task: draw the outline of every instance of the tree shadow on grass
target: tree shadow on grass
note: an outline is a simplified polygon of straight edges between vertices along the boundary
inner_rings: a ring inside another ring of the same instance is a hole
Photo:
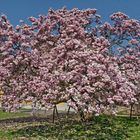
[[[31,124],[44,123],[48,122],[46,123],[51,123],[53,122],[53,118],[52,114],[50,115],[38,114],[38,115],[26,117],[10,118],[0,120],[0,127],[5,127],[12,126],[25,123],[28,125]],[[66,114],[64,113],[59,113],[59,117],[57,116],[55,116],[55,121],[59,122],[61,119],[66,118]],[[73,114],[74,113],[70,113],[69,115],[72,119]]]
[[[4,124],[5,123],[22,123],[35,122],[45,122],[49,120],[49,118],[45,118],[33,117],[22,117],[18,118],[12,118],[8,119],[0,120],[0,125]]]
[[[137,124],[137,120],[134,119],[130,121],[128,118],[120,117],[115,117],[115,118],[104,116],[98,116],[100,117],[95,117],[91,120],[87,122],[79,122],[72,119],[65,119],[57,121],[53,124],[54,123],[47,123],[36,126],[28,126],[18,130],[11,132],[11,135],[13,135],[21,137],[28,137],[26,138],[35,137],[42,137],[43,139],[47,138],[51,139],[66,140],[64,139],[71,140],[69,139],[80,140],[78,139],[83,140],[87,139],[90,140],[122,140],[126,139],[127,136],[128,138],[128,128],[135,125],[140,125],[138,124]]]

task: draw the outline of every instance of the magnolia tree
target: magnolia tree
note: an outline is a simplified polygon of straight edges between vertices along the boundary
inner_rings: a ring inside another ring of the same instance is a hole
[[[31,25],[28,25],[23,22],[14,29],[5,16],[2,16],[0,22],[1,23],[0,28],[1,32],[0,37],[1,49],[0,64],[0,72],[1,88],[4,93],[3,101],[3,105],[6,110],[15,110],[21,102],[28,100],[39,104],[47,109],[54,107],[61,102],[66,102],[69,106],[82,115],[84,113],[92,113],[98,115],[104,112],[109,111],[114,114],[117,105],[126,106],[136,102],[138,98],[138,85],[135,81],[138,83],[137,76],[132,76],[135,71],[134,69],[137,69],[137,75],[139,75],[139,54],[137,50],[133,55],[135,59],[128,60],[127,53],[124,54],[118,53],[116,47],[120,46],[124,48],[130,44],[138,47],[139,41],[139,35],[140,27],[138,21],[129,19],[127,15],[119,12],[114,14],[111,16],[112,24],[106,23],[102,24],[100,16],[96,14],[96,9],[79,10],[77,9],[68,10],[65,8],[58,10],[49,10],[47,16],[39,16],[39,18],[30,17]],[[133,68],[129,73],[127,69],[128,62],[126,61],[130,61]],[[131,57],[131,53],[129,53],[129,57]]]
[[[120,55],[121,55],[119,59],[118,58],[118,62],[120,66],[120,68],[123,73],[129,80],[131,82],[135,85],[137,89],[136,90],[136,96],[134,97],[137,99],[133,102],[131,104],[130,117],[132,114],[132,108],[135,104],[136,112],[136,113],[140,113],[139,111],[140,107],[140,47],[138,46],[137,45],[138,42],[135,41],[134,43],[132,42],[130,42],[130,45],[134,45],[133,46],[129,46],[125,48],[121,48],[119,51],[120,51]],[[137,46],[134,46],[135,44]]]
[[[27,40],[31,39],[31,35],[30,37],[26,34],[23,32],[19,32],[15,30],[4,15],[2,15],[0,21],[0,50],[1,54],[0,59],[0,70],[1,70],[0,74],[1,88],[4,93],[2,105],[7,110],[13,110],[18,107],[19,103],[23,100],[21,99],[25,99],[27,90],[26,85],[28,77],[29,76],[25,73],[27,72],[26,69],[30,66],[28,66],[30,58],[29,60],[29,58],[31,55],[32,54],[28,52],[29,47],[24,43],[27,43]],[[32,57],[34,56],[33,54]]]
[[[118,63],[118,64],[123,75],[132,83],[136,86],[136,93],[135,98],[131,104],[131,108],[130,115],[132,115],[132,108],[134,104],[138,104],[136,107],[138,112],[139,108],[140,94],[140,59],[140,46],[139,42],[140,38],[140,28],[139,21],[132,19],[128,19],[130,18],[126,15],[119,12],[112,15],[111,18],[114,23],[112,27],[109,23],[107,23],[103,24],[100,28],[101,30],[101,34],[107,39],[108,39],[111,44],[112,47],[110,51],[112,52],[110,53],[116,55]],[[113,51],[113,47],[117,47],[117,50]],[[130,104],[128,103],[127,103],[128,105]]]
[[[135,98],[137,99],[132,103],[131,102],[130,114],[130,118],[132,115],[132,111],[134,106],[134,109],[138,115],[140,112],[139,113],[140,107],[140,47],[138,46],[137,46],[133,48],[127,48],[127,50],[125,49],[121,49],[121,53],[126,53],[122,55],[119,60],[119,64],[122,71],[126,76],[129,80],[131,82],[137,87],[136,94]]]

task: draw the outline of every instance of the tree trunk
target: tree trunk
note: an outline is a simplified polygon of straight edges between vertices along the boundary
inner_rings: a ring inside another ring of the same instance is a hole
[[[79,111],[80,117],[82,122],[86,121],[85,120],[85,116],[83,111]]]
[[[132,119],[133,111],[133,104],[131,104],[130,109],[130,121]]]
[[[56,104],[53,109],[53,124],[55,120],[55,113],[57,117],[59,117],[58,112]]]
[[[71,109],[70,105],[68,108],[67,115],[68,116],[70,112],[70,107]]]

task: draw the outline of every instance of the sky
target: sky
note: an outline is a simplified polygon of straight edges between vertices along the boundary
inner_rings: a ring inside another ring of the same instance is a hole
[[[21,20],[27,21],[28,17],[32,16],[36,17],[41,14],[46,15],[49,8],[56,9],[54,10],[59,9],[65,6],[69,9],[75,8],[84,9],[89,8],[93,8],[97,9],[97,13],[101,15],[103,19],[103,21],[109,21],[109,17],[112,13],[120,11],[125,13],[131,17],[132,18],[139,20],[140,18],[140,0],[1,0],[0,3],[0,13],[3,14],[7,15],[7,16],[10,21],[14,26],[18,24],[19,24],[19,20],[23,19]]]

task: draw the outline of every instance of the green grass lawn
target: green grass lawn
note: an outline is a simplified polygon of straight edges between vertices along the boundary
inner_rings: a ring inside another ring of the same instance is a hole
[[[31,116],[30,113],[26,112],[22,111],[24,112],[4,112],[0,111],[0,120],[4,119],[17,118],[23,117],[27,117]]]
[[[48,122],[44,120],[45,121],[36,120],[26,121],[30,117],[31,117],[29,113],[21,112],[23,113],[17,112],[19,113],[6,113],[0,112],[0,121],[8,119],[13,118],[21,118],[26,120],[21,122],[13,122],[12,119],[11,119],[11,123],[4,122],[0,123],[0,140],[140,140],[140,120],[136,118],[132,118],[130,121],[128,117],[119,117],[103,116],[93,117],[90,121],[86,122],[81,122],[76,119],[73,117],[68,118],[68,119],[64,117],[64,115],[60,117],[62,119],[58,119],[54,122],[56,123],[51,123],[52,119]]]

